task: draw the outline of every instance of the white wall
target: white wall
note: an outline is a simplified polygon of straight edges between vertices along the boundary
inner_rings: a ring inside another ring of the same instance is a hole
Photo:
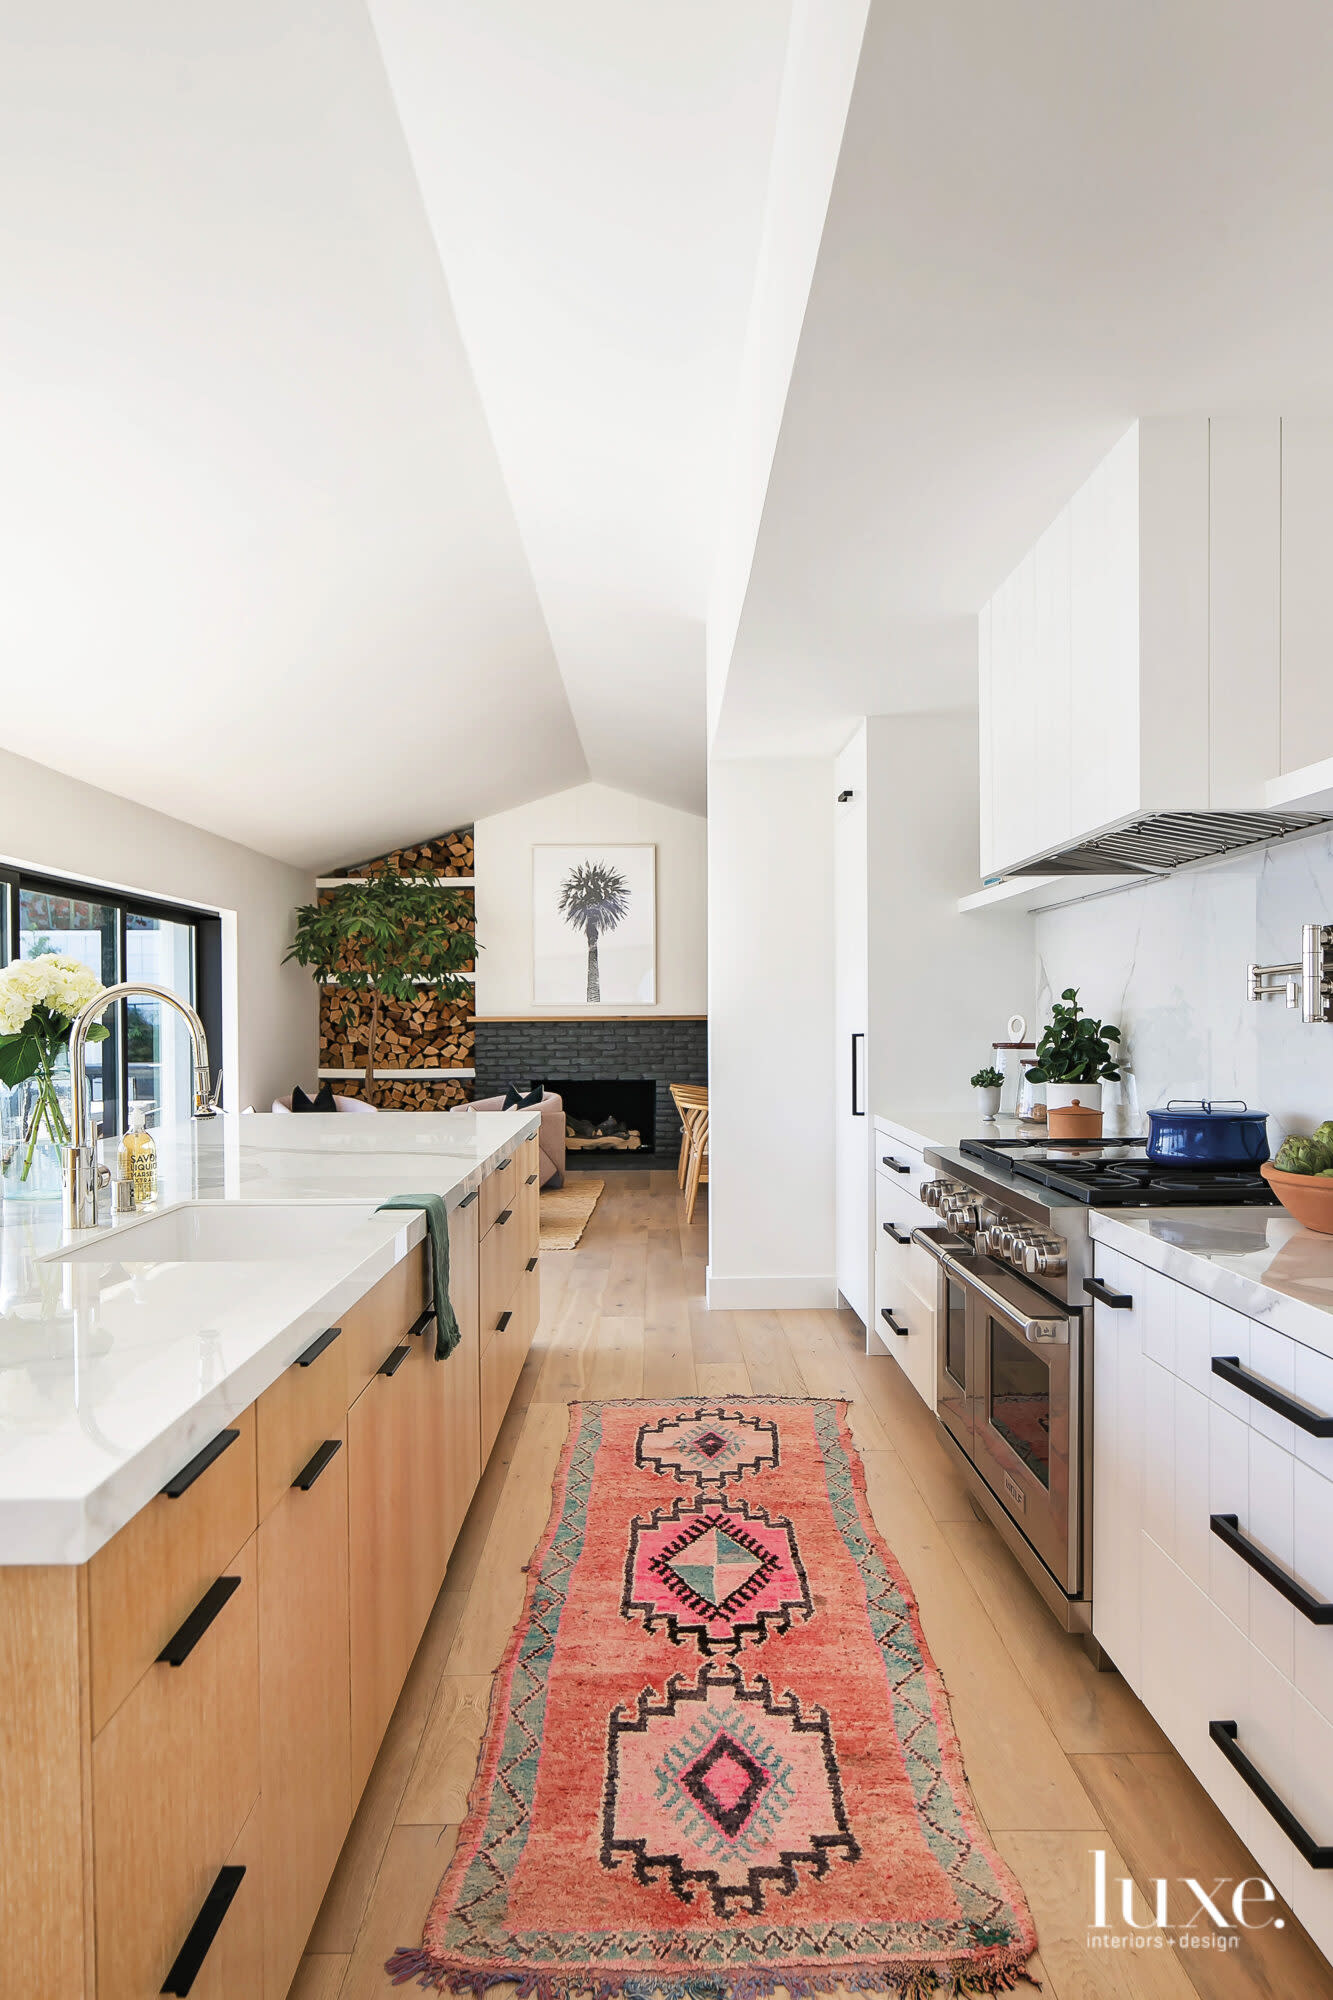
[[[719,1309],[832,1307],[837,1298],[834,1239],[833,760],[784,758],[711,761],[709,781],[709,1007],[710,1142],[708,1302]]]
[[[1333,834],[1326,832],[1203,868],[1037,914],[1036,925],[1040,1016],[1047,1020],[1052,996],[1075,985],[1084,1009],[1121,1027],[1132,1071],[1121,1093],[1126,1114],[1165,1103],[1168,1098],[1241,1098],[1270,1115],[1272,1144],[1287,1130],[1306,1132],[1333,1114],[1333,1026],[1308,1026],[1279,999],[1252,1004],[1246,996],[1247,964],[1298,960],[1303,923],[1333,921]]]
[[[294,908],[313,897],[313,876],[254,852],[0,749],[0,859],[9,864],[223,912],[225,1105],[232,1110],[251,1102],[261,1110],[298,1080],[311,1081],[317,1061],[317,993],[311,976],[299,967],[280,963],[292,936]]]
[[[703,1015],[707,1009],[707,822],[704,817],[595,783],[586,783],[476,822],[474,829],[478,942],[476,1008],[479,1016],[659,1015]],[[533,998],[532,904],[532,846],[537,843],[655,843],[657,850],[657,999],[653,1005],[622,1005],[613,1009],[571,1005],[537,1007]]]

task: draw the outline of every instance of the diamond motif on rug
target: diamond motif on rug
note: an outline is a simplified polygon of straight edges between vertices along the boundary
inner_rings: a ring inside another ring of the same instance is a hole
[[[673,1505],[631,1525],[621,1610],[626,1617],[642,1614],[647,1630],[664,1629],[674,1644],[694,1640],[704,1653],[738,1652],[746,1639],[763,1640],[770,1631],[788,1631],[794,1613],[808,1618],[812,1612],[809,1590],[790,1521],[740,1500],[724,1502],[683,1495]]]
[[[860,1847],[848,1824],[828,1716],[821,1707],[805,1711],[790,1692],[776,1699],[765,1676],[748,1683],[736,1665],[702,1665],[693,1684],[673,1675],[662,1698],[647,1689],[631,1707],[615,1711],[609,1723],[602,1862],[613,1871],[629,1859],[640,1884],[665,1883],[684,1904],[705,1891],[719,1916],[738,1908],[759,1915],[772,1888],[789,1895],[805,1875],[821,1879],[835,1861],[850,1865],[860,1860]]]
[[[719,1490],[745,1474],[776,1466],[779,1462],[777,1427],[771,1422],[719,1406],[703,1405],[643,1427],[637,1438],[636,1457],[639,1465],[704,1488],[716,1486]]]

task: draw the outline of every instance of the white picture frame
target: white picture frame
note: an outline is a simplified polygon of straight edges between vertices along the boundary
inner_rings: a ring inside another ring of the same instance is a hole
[[[594,1009],[656,1004],[656,846],[651,843],[578,843],[533,844],[533,1004]]]

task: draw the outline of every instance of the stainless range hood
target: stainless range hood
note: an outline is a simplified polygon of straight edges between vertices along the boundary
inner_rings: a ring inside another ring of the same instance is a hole
[[[1333,823],[1333,811],[1255,811],[1156,812],[1130,821],[1071,846],[1034,859],[989,879],[994,881],[1033,876],[1160,876],[1182,866],[1204,862],[1250,847],[1258,846]]]

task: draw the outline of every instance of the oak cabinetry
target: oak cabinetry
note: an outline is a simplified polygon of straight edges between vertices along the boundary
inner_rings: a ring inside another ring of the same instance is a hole
[[[514,1153],[490,1211],[484,1281],[479,1197],[450,1214],[451,1294],[462,1337],[452,1356],[437,1362],[425,1245],[410,1253],[215,1438],[84,1567],[0,1568],[0,1907],[6,1912],[2,1985],[32,2000],[139,2000],[188,1982],[194,2000],[281,2000],[287,1991],[537,1323],[535,1148]],[[483,1281],[487,1291],[489,1365],[483,1365]]]
[[[479,1227],[483,1238],[496,1221],[501,1211],[513,1208],[518,1182],[516,1147],[514,1155],[502,1160],[482,1184],[479,1197]]]

